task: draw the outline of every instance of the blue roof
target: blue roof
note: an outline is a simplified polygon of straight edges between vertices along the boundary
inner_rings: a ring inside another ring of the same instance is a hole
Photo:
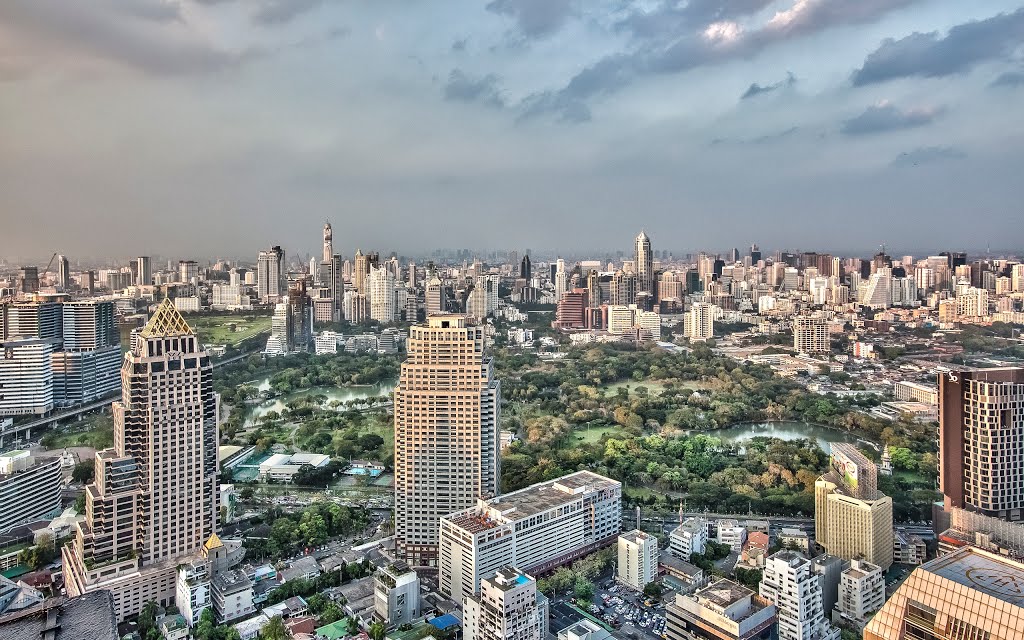
[[[444,614],[444,615],[437,617],[430,621],[431,625],[442,631],[449,628],[460,624],[459,620],[451,614]]]
[[[529,582],[529,578],[525,577],[527,576],[519,575],[516,580],[517,584],[524,584],[528,582]]]

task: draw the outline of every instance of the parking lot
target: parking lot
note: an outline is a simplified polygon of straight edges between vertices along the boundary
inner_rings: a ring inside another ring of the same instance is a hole
[[[611,628],[619,630],[627,636],[655,640],[663,638],[665,623],[664,606],[659,599],[652,599],[616,583],[611,578],[601,578],[595,582],[595,595],[591,603],[577,602],[576,606],[603,622]],[[577,621],[581,615],[562,602],[556,602],[551,605],[550,629],[553,634]]]

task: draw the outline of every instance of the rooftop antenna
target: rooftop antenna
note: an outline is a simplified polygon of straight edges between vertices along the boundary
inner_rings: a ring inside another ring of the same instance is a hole
[[[639,505],[636,508],[636,515],[637,523],[636,528],[638,531],[641,530],[641,509]]]

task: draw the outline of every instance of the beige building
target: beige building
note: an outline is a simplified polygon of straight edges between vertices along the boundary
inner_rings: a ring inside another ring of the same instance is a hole
[[[638,591],[643,590],[645,586],[656,579],[658,570],[659,551],[657,538],[638,529],[621,534],[618,538],[618,545],[617,580],[632,589]]]
[[[828,321],[823,317],[811,316],[800,316],[793,319],[794,349],[799,353],[830,353],[830,342]]]
[[[777,620],[775,605],[747,588],[729,580],[722,579],[692,595],[676,594],[675,601],[666,607],[666,633],[668,640],[769,640],[776,637],[774,631]]]
[[[137,614],[150,599],[164,606],[174,603],[178,562],[198,552],[214,532],[219,511],[216,398],[212,385],[212,363],[193,332],[169,300],[164,301],[140,333],[132,349],[125,355],[122,370],[122,400],[114,403],[114,448],[96,452],[95,481],[86,488],[85,521],[77,525],[76,539],[63,549],[64,571],[68,595],[75,596],[105,588],[113,592],[118,621]]]
[[[548,636],[548,600],[536,587],[535,579],[513,567],[507,566],[482,581],[479,595],[466,596],[463,600],[464,619],[463,624],[463,636],[465,640],[546,640]]]
[[[832,445],[831,470],[815,482],[815,540],[826,549],[828,553],[849,560],[859,556],[886,570],[893,562],[893,519],[891,498],[876,491],[877,471],[874,464],[856,450],[852,445],[837,443]]]
[[[478,500],[496,496],[499,486],[499,407],[500,383],[494,378],[492,360],[484,356],[484,329],[480,326],[468,325],[465,317],[456,315],[429,316],[426,323],[412,327],[407,345],[408,357],[401,367],[399,382],[394,393],[395,432],[395,513],[397,554],[412,566],[429,566],[437,563],[439,522],[442,516],[474,507]]]
[[[916,568],[866,626],[864,633],[865,640],[897,640],[917,638],[931,640],[1013,640],[1021,637],[1024,630],[1024,565],[1002,556],[971,547],[966,547]]]
[[[837,603],[832,613],[834,622],[845,621],[862,629],[872,614],[880,609],[885,601],[885,576],[881,567],[859,559],[853,559],[849,567],[841,572]]]

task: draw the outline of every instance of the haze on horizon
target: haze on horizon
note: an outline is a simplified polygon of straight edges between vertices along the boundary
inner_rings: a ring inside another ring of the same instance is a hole
[[[1022,244],[1020,173],[1024,166],[1024,5],[1018,0],[506,0],[346,3],[323,0],[7,0],[0,4],[0,206],[0,256],[109,255],[254,256],[259,248],[280,243],[290,251],[315,253],[324,219],[333,222],[336,249],[349,255],[357,247],[423,254],[435,247],[554,248],[619,247],[625,251],[640,227],[650,230],[658,249],[745,246],[831,249],[849,247],[1016,248]]]

